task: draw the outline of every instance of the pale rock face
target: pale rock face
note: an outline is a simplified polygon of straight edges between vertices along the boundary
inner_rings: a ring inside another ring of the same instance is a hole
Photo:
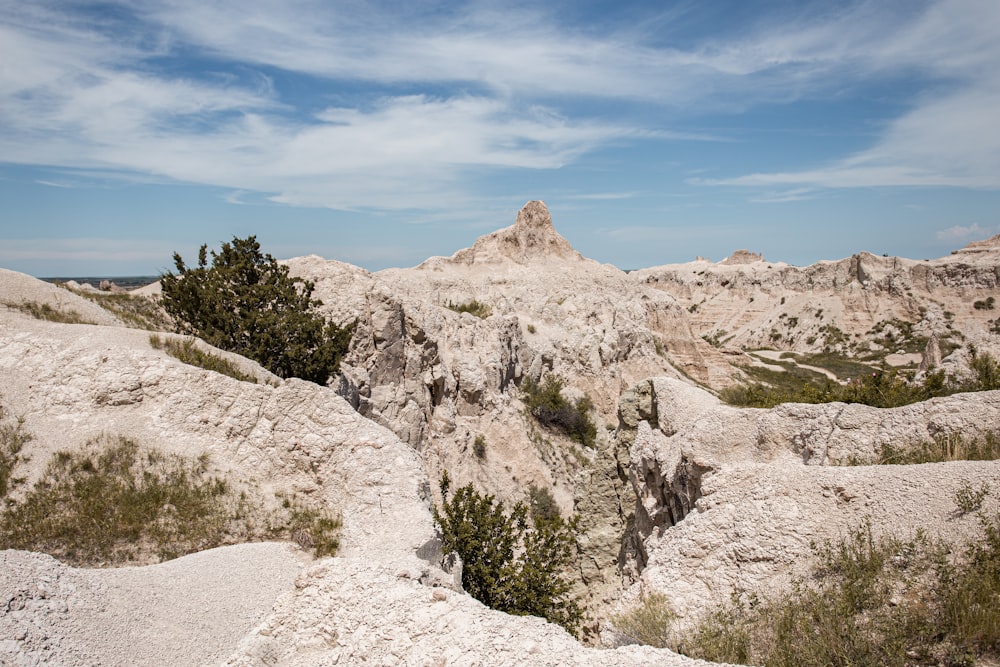
[[[510,503],[523,500],[530,484],[549,488],[565,514],[578,509],[584,517],[582,577],[591,595],[608,596],[622,584],[617,568],[623,524],[619,496],[628,492],[626,477],[618,472],[628,453],[616,451],[608,434],[614,429],[619,393],[646,377],[685,374],[713,384],[729,384],[738,374],[723,355],[691,333],[686,313],[670,295],[636,282],[628,273],[581,257],[557,231],[543,202],[528,202],[514,225],[483,237],[451,257],[434,257],[411,269],[391,269],[371,274],[347,271],[343,265],[310,258],[288,259],[292,273],[316,282],[316,294],[335,319],[346,322],[346,311],[361,313],[350,353],[344,358],[338,391],[363,415],[390,429],[419,451],[432,486],[446,469],[458,485],[470,482]],[[596,407],[594,419],[599,431],[597,448],[588,450],[560,435],[541,429],[524,410],[518,387],[526,377],[538,380],[550,373],[565,379],[570,397],[589,395]],[[474,299],[492,310],[485,319],[447,309],[448,304],[467,304]],[[480,435],[486,439],[486,456],[477,459],[472,445]]]
[[[839,261],[822,261],[804,268],[770,261],[740,250],[725,261],[714,264],[701,261],[643,269],[629,274],[641,283],[670,293],[689,311],[692,330],[697,336],[711,336],[732,352],[763,348],[814,353],[828,347],[845,351],[847,344],[878,340],[874,327],[894,319],[912,323],[915,334],[943,339],[958,331],[982,350],[1000,351],[995,334],[991,332],[998,314],[990,309],[975,309],[975,302],[996,295],[1000,281],[1000,246],[989,239],[940,259],[923,261],[861,253]],[[907,355],[898,355],[899,364],[914,360]],[[842,339],[832,328],[844,333]]]
[[[768,410],[731,408],[704,391],[669,378],[658,378],[642,383],[623,396],[619,437],[630,448],[630,477],[635,493],[636,558],[641,580],[624,599],[638,599],[639,590],[666,592],[685,625],[706,614],[706,601],[724,602],[732,591],[772,593],[809,568],[812,544],[840,538],[867,518],[877,532],[890,532],[905,538],[924,528],[950,542],[975,535],[979,525],[969,518],[956,520],[953,497],[962,484],[1000,483],[1000,462],[964,462],[918,466],[832,466],[836,462],[877,463],[882,445],[913,446],[948,433],[969,438],[995,432],[1000,421],[1000,391],[961,394],[888,410],[838,403],[818,405],[787,404]]]

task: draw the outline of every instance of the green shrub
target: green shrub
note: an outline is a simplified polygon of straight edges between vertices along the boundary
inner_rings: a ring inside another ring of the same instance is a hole
[[[984,300],[976,300],[973,305],[976,310],[993,310],[995,306],[995,297],[991,296]]]
[[[170,338],[164,340],[155,334],[150,336],[149,341],[153,349],[163,349],[169,354],[184,363],[219,373],[241,381],[256,383],[257,379],[253,376],[242,372],[234,363],[217,355],[203,351],[197,347],[193,339],[186,338],[181,341]]]
[[[457,552],[463,561],[462,584],[468,593],[491,608],[512,614],[541,616],[575,633],[583,616],[579,604],[569,596],[571,586],[561,573],[571,562],[575,551],[576,519],[567,521],[558,516],[529,515],[529,508],[523,503],[516,503],[508,514],[503,502],[477,492],[471,484],[462,487],[449,499],[450,481],[445,472],[440,481],[443,505],[433,509],[434,519],[441,530],[444,553]]]
[[[562,394],[563,382],[560,378],[550,375],[540,384],[527,377],[522,383],[520,388],[524,393],[524,402],[530,413],[544,426],[556,428],[586,446],[593,447],[598,429],[589,416],[594,405],[586,395],[572,402]]]
[[[254,236],[244,239],[234,238],[232,243],[224,243],[219,253],[212,252],[212,267],[208,267],[207,246],[201,246],[197,268],[187,268],[179,254],[173,254],[178,275],[167,273],[161,277],[162,303],[166,311],[176,319],[178,332],[195,335],[216,347],[237,353],[257,361],[279,377],[297,377],[324,385],[337,370],[341,358],[348,348],[354,324],[342,328],[326,321],[315,309],[322,303],[312,297],[314,283],[290,277],[288,267],[280,264],[269,254],[262,254]]]
[[[468,313],[478,318],[483,319],[487,318],[492,314],[492,310],[489,305],[473,299],[468,302],[460,304],[456,304],[449,301],[446,306],[450,310],[460,313]]]

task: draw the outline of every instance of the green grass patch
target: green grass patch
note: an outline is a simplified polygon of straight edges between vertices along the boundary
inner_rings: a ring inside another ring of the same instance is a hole
[[[103,564],[135,560],[151,547],[162,560],[225,543],[229,487],[223,480],[206,474],[206,459],[190,462],[152,450],[142,451],[134,441],[122,437],[103,442],[93,442],[81,452],[62,451],[52,457],[43,476],[20,502],[13,503],[3,515],[1,548],[14,548],[45,552],[74,564]]]
[[[266,510],[262,499],[209,472],[208,457],[186,458],[141,446],[129,438],[108,436],[90,442],[79,451],[61,451],[52,456],[41,479],[23,493],[6,493],[0,524],[0,549],[16,548],[47,553],[76,566],[101,566],[171,559],[189,553],[228,544],[267,539],[289,539],[320,557],[337,553],[341,520],[335,512],[285,497],[279,508]],[[17,424],[15,439],[24,441],[23,424]]]
[[[253,376],[242,372],[234,363],[220,356],[203,351],[197,347],[193,339],[187,338],[180,341],[173,338],[163,339],[159,336],[154,334],[149,337],[150,345],[155,349],[161,349],[184,363],[219,373],[241,381],[257,383],[257,379]]]
[[[78,324],[92,324],[94,323],[86,319],[77,311],[68,309],[66,310],[52,308],[48,303],[41,303],[34,301],[10,302],[4,302],[4,305],[16,309],[37,319],[61,323]]]
[[[492,310],[489,305],[473,299],[465,303],[455,304],[449,300],[445,307],[455,312],[471,314],[476,317],[482,319],[488,318],[492,314]]]
[[[871,366],[837,354],[829,353],[815,353],[817,354],[796,355],[796,359],[799,363],[822,368],[831,372],[841,379],[856,378],[864,375],[868,375],[877,370]]]

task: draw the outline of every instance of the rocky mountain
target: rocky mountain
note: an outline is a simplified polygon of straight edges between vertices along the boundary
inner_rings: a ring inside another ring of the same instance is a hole
[[[1000,391],[958,394],[890,410],[838,403],[741,410],[721,403],[715,391],[750,377],[756,365],[818,364],[821,352],[916,369],[932,362],[960,375],[968,365],[969,343],[982,352],[1000,349],[1000,326],[993,312],[1000,273],[1000,238],[979,242],[942,259],[920,261],[867,255],[795,268],[742,250],[716,264],[705,260],[628,272],[581,257],[557,231],[543,202],[528,202],[512,226],[484,236],[467,249],[408,268],[374,272],[314,256],[286,260],[292,274],[312,280],[331,320],[358,323],[339,378],[328,388],[296,380],[281,381],[250,361],[207,347],[259,381],[256,385],[184,364],[150,344],[149,335],[71,291],[0,269],[0,403],[32,433],[26,477],[37,480],[49,455],[112,432],[188,457],[206,455],[214,472],[275,500],[297,494],[343,516],[342,550],[336,558],[315,560],[290,545],[271,543],[225,547],[157,565],[113,570],[73,569],[37,553],[0,551],[0,662],[82,664],[95,662],[269,664],[699,664],[649,647],[586,648],[553,624],[492,612],[462,593],[441,569],[430,512],[441,472],[508,501],[523,500],[532,485],[550,490],[563,513],[580,515],[578,591],[590,610],[589,628],[610,646],[621,642],[606,623],[608,615],[652,592],[667,593],[682,629],[734,592],[778,592],[810,565],[810,543],[835,538],[867,518],[877,530],[928,530],[953,543],[976,532],[973,516],[954,516],[952,497],[964,483],[1000,485],[1000,463],[969,462],[900,466],[877,465],[886,446],[904,450],[938,438],[976,438],[1000,430]],[[569,399],[589,397],[598,435],[588,444],[541,425],[526,409],[526,386],[559,377]],[[32,318],[29,302],[78,317],[70,324]],[[117,631],[122,618],[143,619]],[[227,619],[199,625],[195,616]],[[1000,510],[992,494],[983,509]],[[218,596],[199,593],[207,581]],[[189,643],[162,640],[183,635]]]

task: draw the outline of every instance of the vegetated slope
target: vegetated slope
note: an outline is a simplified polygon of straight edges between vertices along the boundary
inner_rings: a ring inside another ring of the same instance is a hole
[[[956,505],[964,489],[986,489],[977,508],[990,517],[1000,512],[1000,488],[1000,461],[961,461],[916,465],[879,465],[887,445],[904,461],[906,450],[920,455],[924,443],[936,438],[973,439],[997,434],[1000,417],[1000,391],[961,394],[892,409],[834,403],[821,405],[788,404],[767,410],[730,408],[703,390],[666,378],[641,383],[623,396],[621,437],[631,453],[630,475],[636,495],[636,550],[642,576],[625,598],[627,607],[654,593],[667,596],[678,637],[733,595],[771,595],[786,590],[794,576],[804,576],[816,561],[812,545],[838,541],[866,522],[878,534],[910,540],[919,532],[957,546],[982,534],[976,515]]]

